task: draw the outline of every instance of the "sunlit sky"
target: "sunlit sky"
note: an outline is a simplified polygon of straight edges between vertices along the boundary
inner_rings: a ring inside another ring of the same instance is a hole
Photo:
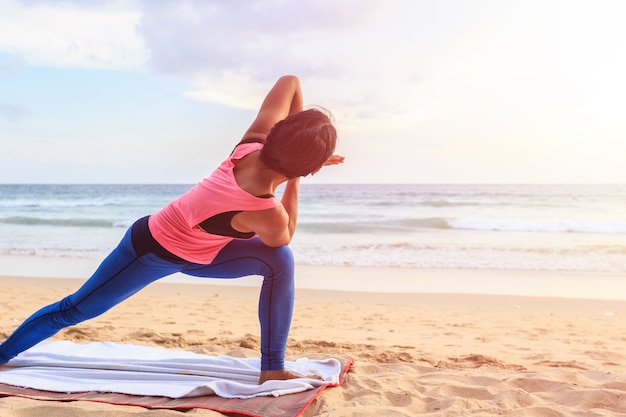
[[[626,183],[626,10],[626,1],[387,0],[111,1],[0,0],[0,183],[194,183],[210,173],[229,152],[252,121],[265,94],[282,73],[300,76],[306,105],[321,105],[333,111],[340,136],[337,152],[346,156],[345,165],[327,168],[308,181],[336,183]]]

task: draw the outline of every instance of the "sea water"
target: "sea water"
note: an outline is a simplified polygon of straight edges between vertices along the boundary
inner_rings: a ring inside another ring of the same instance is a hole
[[[436,268],[590,272],[626,274],[626,185],[582,185],[356,184],[307,184],[305,179],[301,185],[301,190],[297,231],[291,246],[298,264],[309,265],[387,267],[402,268]],[[137,218],[156,211],[193,186],[184,184],[164,185],[0,185],[0,255],[4,260],[8,257],[101,260],[115,247],[126,230]]]

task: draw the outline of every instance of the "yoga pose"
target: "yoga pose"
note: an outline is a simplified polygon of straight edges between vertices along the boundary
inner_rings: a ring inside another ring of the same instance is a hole
[[[294,259],[288,246],[295,232],[298,209],[299,178],[320,171],[323,166],[343,163],[343,157],[335,155],[336,131],[326,113],[317,109],[304,110],[300,81],[296,76],[282,76],[266,96],[257,116],[229,157],[210,175],[189,191],[156,213],[138,220],[128,230],[118,246],[103,262],[92,276],[73,294],[36,312],[23,323],[0,346],[0,364],[6,363],[18,354],[67,327],[100,315],[154,281],[177,272],[199,277],[234,278],[260,274],[263,278],[258,309],[261,331],[261,370],[259,383],[272,379],[289,379],[298,377],[284,369],[284,358],[294,301]],[[281,201],[274,197],[277,187],[286,182]]]

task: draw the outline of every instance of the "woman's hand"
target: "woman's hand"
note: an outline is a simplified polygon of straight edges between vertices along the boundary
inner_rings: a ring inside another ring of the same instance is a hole
[[[338,155],[332,155],[324,164],[324,166],[335,165],[343,163],[345,159],[345,157]]]
[[[343,163],[345,159],[345,157],[338,155],[333,155],[322,165],[324,166],[337,165]],[[311,175],[314,175],[321,170],[322,166],[320,168],[312,172],[311,171]]]

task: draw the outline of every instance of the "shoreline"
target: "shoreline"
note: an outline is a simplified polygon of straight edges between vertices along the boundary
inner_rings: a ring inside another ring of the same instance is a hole
[[[341,266],[317,266],[296,264],[296,289],[394,294],[466,294],[564,298],[569,299],[614,300],[626,301],[626,275],[619,273],[597,272],[472,269],[440,269],[385,267]],[[59,279],[86,280],[98,266],[101,260],[88,259],[43,257],[16,255],[0,255],[0,277],[31,277],[45,279]],[[173,283],[181,285],[259,287],[260,278],[255,276],[226,280],[191,277],[181,274],[176,274],[160,279],[158,283]]]
[[[568,314],[588,314],[600,316],[626,316],[626,300],[558,297],[498,294],[466,293],[412,293],[390,292],[379,293],[368,291],[296,288],[296,303],[315,304],[345,304],[365,306],[371,305],[382,306],[399,306],[429,308],[492,310],[503,310],[510,311],[523,309],[534,312]],[[138,292],[147,296],[167,297],[173,295],[177,297],[188,297],[192,299],[222,298],[240,301],[257,302],[259,294],[260,285],[222,285],[218,283],[156,282]],[[67,296],[81,285],[81,281],[74,278],[52,278],[9,276],[0,275],[0,287],[7,289],[22,288],[27,291],[32,290],[52,289],[59,293],[65,291]]]

